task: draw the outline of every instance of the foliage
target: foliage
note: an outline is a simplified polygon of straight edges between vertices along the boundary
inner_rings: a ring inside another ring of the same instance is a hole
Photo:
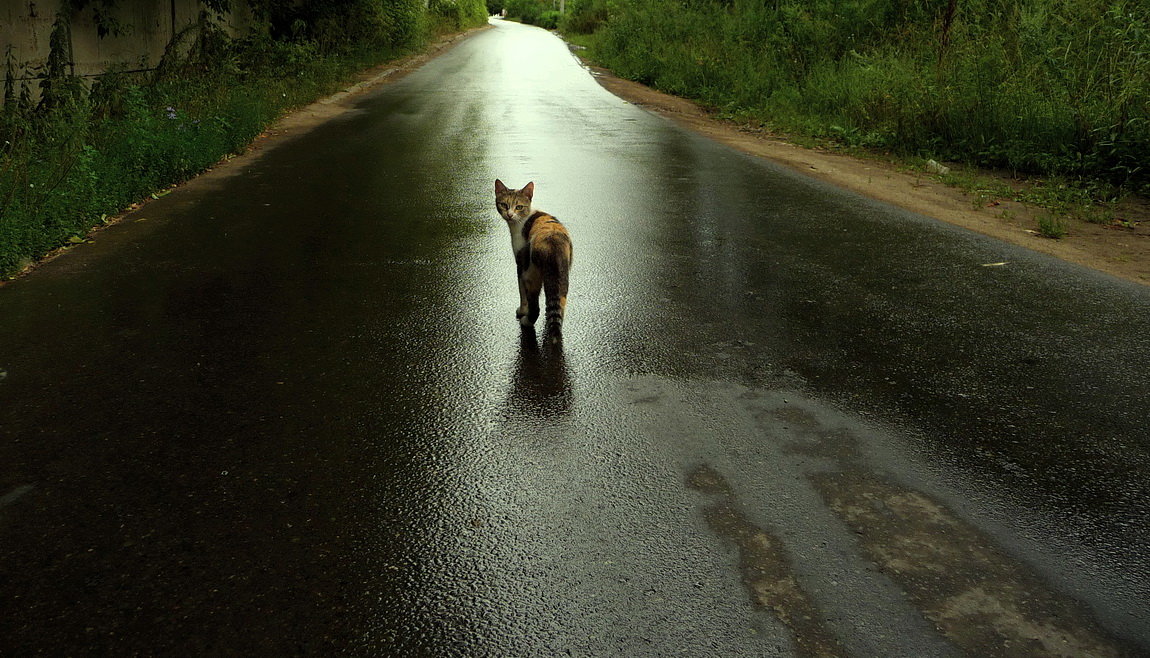
[[[507,11],[507,17],[514,20],[518,20],[526,24],[535,25],[548,29],[557,29],[561,14],[552,7],[556,4],[549,0],[508,0],[505,4]]]
[[[506,0],[505,5],[507,12],[507,17],[513,19],[518,20],[526,24],[534,25],[538,25],[543,13],[550,8],[552,3],[548,0]]]
[[[481,0],[431,0],[429,4],[430,15],[435,19],[437,31],[454,31],[468,27],[481,25],[485,23],[488,15],[486,4]]]
[[[609,17],[596,34],[594,56],[621,74],[671,92],[698,98],[731,114],[764,121],[778,128],[845,143],[1039,174],[1097,178],[1133,187],[1150,185],[1150,34],[1150,5],[1136,0],[961,0],[609,0]]]
[[[1043,214],[1037,217],[1038,231],[1041,236],[1053,239],[1059,239],[1066,236],[1067,232],[1065,220],[1058,217]]]
[[[561,15],[558,11],[552,10],[548,10],[541,13],[536,23],[536,25],[545,29],[552,30],[557,28]]]
[[[607,20],[608,14],[607,0],[569,0],[566,4],[566,13],[560,18],[558,27],[565,33],[570,34],[592,34]]]
[[[254,12],[267,21],[272,37],[278,40],[313,41],[324,51],[370,46],[387,48],[411,44],[423,36],[425,31],[424,0],[300,0],[296,2],[281,2],[277,0],[248,0]]]

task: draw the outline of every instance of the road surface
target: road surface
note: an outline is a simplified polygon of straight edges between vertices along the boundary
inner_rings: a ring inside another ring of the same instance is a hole
[[[1150,653],[1150,448],[1146,375],[1150,370],[1150,291],[843,192],[699,138],[604,92],[551,33],[499,21],[412,74],[362,97],[354,109],[225,176],[175,191],[0,293],[0,653],[458,655],[462,656],[1133,655]],[[568,225],[576,248],[564,343],[555,348],[519,331],[510,236],[492,206],[495,177],[515,186],[536,182],[536,204]]]

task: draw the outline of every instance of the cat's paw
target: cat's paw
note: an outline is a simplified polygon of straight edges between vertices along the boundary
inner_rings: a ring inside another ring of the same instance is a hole
[[[517,309],[516,314],[516,319],[520,319],[528,314],[528,308],[525,304]]]

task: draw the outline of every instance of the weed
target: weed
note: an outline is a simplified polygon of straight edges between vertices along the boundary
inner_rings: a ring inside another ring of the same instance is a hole
[[[566,34],[575,34],[586,35],[594,33],[608,18],[608,0],[568,0],[566,4],[566,13],[560,18],[559,27]]]
[[[1067,235],[1067,229],[1066,220],[1062,218],[1052,215],[1045,214],[1037,216],[1038,233],[1043,237],[1054,239],[1061,239]]]

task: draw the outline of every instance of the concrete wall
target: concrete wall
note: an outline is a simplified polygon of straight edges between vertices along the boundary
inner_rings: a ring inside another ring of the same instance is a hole
[[[173,34],[195,22],[204,8],[198,0],[118,0],[113,16],[124,28],[122,34],[99,37],[91,6],[71,16],[71,28],[74,75],[89,75],[101,73],[111,66],[126,64],[131,68],[150,68],[157,64]],[[45,64],[49,49],[49,38],[60,6],[65,0],[0,0],[0,80],[3,76],[9,45],[17,67],[16,77],[37,75]],[[225,29],[234,35],[242,33],[253,24],[246,2],[232,1],[233,10],[221,18]]]

